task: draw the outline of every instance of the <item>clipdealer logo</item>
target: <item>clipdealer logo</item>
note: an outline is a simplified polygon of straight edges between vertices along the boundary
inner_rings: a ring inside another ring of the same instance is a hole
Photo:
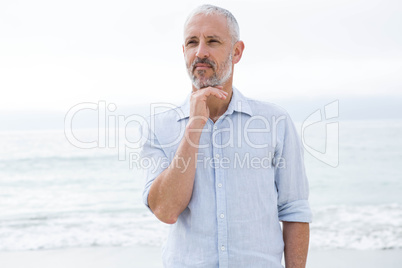
[[[113,103],[107,104],[105,100],[97,103],[87,102],[78,104],[72,107],[66,114],[64,122],[64,130],[66,139],[74,146],[81,149],[110,148],[117,149],[118,161],[124,161],[128,158],[130,163],[130,167],[134,167],[133,161],[140,161],[140,156],[138,152],[149,138],[150,134],[148,129],[155,129],[155,122],[152,115],[149,122],[145,117],[138,114],[132,114],[128,116],[116,114],[117,106]],[[339,114],[339,101],[337,100],[325,105],[323,109],[317,109],[302,122],[301,133],[301,138],[304,149],[316,159],[332,167],[337,167],[339,164],[339,124],[338,120]],[[264,148],[259,144],[253,144],[249,137],[253,133],[267,133],[271,135],[271,146],[275,146],[278,126],[282,121],[286,120],[286,116],[272,117],[270,121],[261,116],[252,116],[245,124],[244,129],[238,129],[238,136],[243,135],[244,141],[253,148]],[[97,138],[94,140],[80,140],[74,132],[73,125],[73,121],[85,110],[97,113]],[[154,103],[150,105],[150,114],[155,114],[161,110],[174,109],[180,116],[184,116],[183,111],[173,104],[167,103]],[[184,134],[185,126],[185,120],[181,120],[180,131],[167,145],[163,144],[162,146],[171,146],[179,144]],[[233,136],[233,122],[229,122],[229,127],[220,131],[226,131],[230,137],[228,142],[224,145],[220,144],[213,144],[220,148],[227,146],[233,146],[235,142]],[[134,125],[137,130],[139,130],[135,140],[129,139],[128,131],[129,127]],[[262,130],[250,127],[252,121],[258,121],[263,126]],[[236,144],[240,147],[242,139],[239,139]],[[201,146],[209,146],[209,144],[199,144],[200,148],[205,148]],[[313,131],[316,135],[312,137],[308,133]],[[325,146],[317,145],[318,141]],[[212,131],[208,127],[206,131]],[[318,128],[321,131],[314,131]],[[144,166],[145,160],[142,165],[136,166]],[[230,161],[235,162],[235,158]],[[216,142],[213,138],[212,142]]]

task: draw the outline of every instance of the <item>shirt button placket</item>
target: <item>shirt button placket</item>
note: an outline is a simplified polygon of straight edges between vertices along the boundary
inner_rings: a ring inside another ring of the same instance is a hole
[[[215,166],[215,180],[217,188],[216,189],[216,208],[218,213],[217,217],[218,231],[219,267],[228,267],[227,242],[227,224],[225,215],[226,207],[226,195],[225,188],[223,187],[225,172],[225,170],[221,167],[219,162],[223,156],[220,146],[217,149],[215,145],[222,145],[222,137],[220,132],[219,134],[215,135],[214,134],[215,138],[212,143],[212,155],[214,156]],[[214,132],[218,130],[218,126],[216,123],[213,128]]]

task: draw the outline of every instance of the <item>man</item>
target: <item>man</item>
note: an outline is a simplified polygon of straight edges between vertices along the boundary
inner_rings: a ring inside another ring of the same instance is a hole
[[[309,238],[309,224],[311,216],[308,200],[308,185],[304,168],[302,147],[291,119],[283,109],[272,104],[246,98],[232,85],[234,64],[240,61],[245,45],[239,38],[239,29],[236,20],[228,10],[209,5],[198,7],[185,22],[183,52],[188,73],[192,81],[192,91],[183,106],[152,116],[146,129],[148,139],[143,147],[142,157],[153,164],[147,169],[144,202],[160,221],[172,224],[167,242],[163,250],[163,267],[266,267],[282,268],[281,261],[284,251],[286,267],[305,267]],[[279,222],[283,221],[283,233]]]

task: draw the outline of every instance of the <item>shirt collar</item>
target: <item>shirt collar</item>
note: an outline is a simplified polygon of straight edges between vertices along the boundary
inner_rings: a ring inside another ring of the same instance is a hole
[[[229,115],[233,113],[234,112],[244,113],[253,116],[253,113],[251,108],[246,97],[242,95],[238,89],[234,87],[232,87],[232,97],[227,110],[224,114],[225,115]],[[177,121],[184,119],[189,117],[190,109],[190,100],[191,92],[187,97],[183,104],[179,107],[177,108],[181,111],[178,111],[177,116]]]

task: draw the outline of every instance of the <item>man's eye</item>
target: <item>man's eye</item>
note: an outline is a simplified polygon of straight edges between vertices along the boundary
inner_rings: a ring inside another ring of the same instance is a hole
[[[214,39],[213,39],[208,42],[212,43],[219,43],[219,41]]]
[[[191,45],[196,43],[196,41],[189,41],[188,40],[187,45]]]

